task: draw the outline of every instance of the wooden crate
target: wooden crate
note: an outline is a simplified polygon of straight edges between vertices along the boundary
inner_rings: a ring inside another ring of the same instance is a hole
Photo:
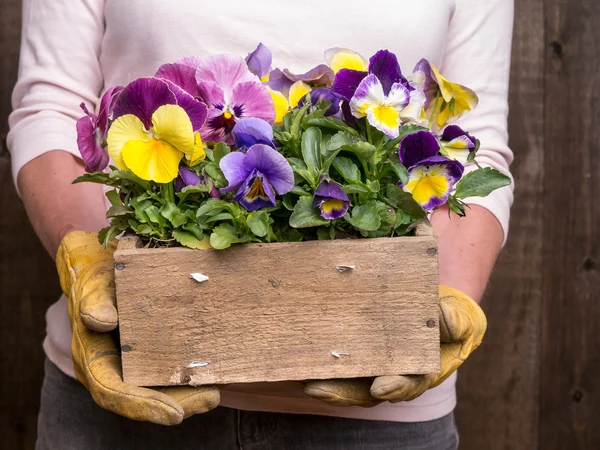
[[[421,374],[439,371],[439,322],[437,239],[430,225],[419,227],[417,236],[409,237],[240,245],[225,250],[141,249],[137,237],[122,238],[114,256],[124,382],[141,386],[194,385],[359,377],[395,374]],[[193,273],[205,274],[209,280],[199,283],[189,276]]]

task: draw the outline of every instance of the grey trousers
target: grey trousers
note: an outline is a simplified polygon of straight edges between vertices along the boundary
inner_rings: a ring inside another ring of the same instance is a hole
[[[240,450],[270,449],[283,450],[343,449],[347,450],[370,449],[453,450],[458,449],[458,435],[452,414],[434,421],[411,423],[360,420],[321,416],[242,411],[224,407],[220,407],[208,413],[191,417],[178,426],[168,427],[130,420],[104,410],[95,404],[86,389],[77,381],[66,375],[51,362],[47,360],[45,366],[45,376],[41,396],[41,407],[38,420],[37,450],[101,450],[138,449],[151,450],[168,449],[185,450],[189,449]]]

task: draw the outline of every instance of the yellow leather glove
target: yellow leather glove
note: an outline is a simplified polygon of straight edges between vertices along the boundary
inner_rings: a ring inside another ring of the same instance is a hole
[[[304,390],[306,394],[335,405],[344,406],[358,406],[371,407],[383,401],[397,402],[413,400],[428,389],[438,386],[454,372],[480,344],[487,327],[486,317],[479,305],[468,296],[460,291],[446,286],[440,286],[440,329],[441,351],[441,373],[424,375],[402,375],[343,380],[321,380],[308,382]]]
[[[215,386],[191,387],[184,386],[152,389],[133,386],[123,382],[120,353],[110,333],[118,324],[115,295],[113,254],[117,243],[112,241],[106,250],[99,242],[97,234],[78,231],[73,231],[64,238],[57,253],[56,263],[62,289],[69,299],[68,311],[72,332],[71,348],[76,377],[90,392],[95,402],[102,407],[130,419],[166,425],[175,425],[191,415],[206,412],[218,406],[221,394]]]

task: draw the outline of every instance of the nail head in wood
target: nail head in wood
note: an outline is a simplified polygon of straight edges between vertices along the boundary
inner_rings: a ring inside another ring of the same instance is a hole
[[[432,257],[437,255],[437,249],[433,248],[429,248],[427,251],[427,254]]]
[[[117,263],[115,267],[116,269],[117,270],[123,270],[125,268],[124,264],[118,263],[118,265]]]
[[[427,326],[430,328],[434,328],[436,325],[436,321],[432,319],[429,319],[427,322]]]

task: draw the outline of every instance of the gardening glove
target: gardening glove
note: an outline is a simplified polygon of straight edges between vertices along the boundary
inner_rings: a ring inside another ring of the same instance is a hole
[[[486,317],[479,305],[468,296],[460,291],[447,286],[440,286],[440,330],[441,352],[441,370],[438,374],[382,376],[370,378],[310,381],[305,388],[306,394],[332,404],[342,406],[357,406],[372,407],[383,401],[397,402],[413,400],[429,389],[437,386],[447,379],[481,343],[487,327]]]
[[[175,425],[191,415],[206,412],[218,406],[221,394],[215,386],[189,387],[143,388],[123,383],[120,353],[110,331],[116,329],[118,322],[115,293],[113,254],[116,248],[116,241],[111,241],[106,249],[100,244],[96,233],[73,231],[64,238],[57,253],[56,263],[62,289],[68,297],[68,311],[72,334],[71,348],[76,378],[90,391],[95,402],[102,407],[130,419],[166,425]]]

